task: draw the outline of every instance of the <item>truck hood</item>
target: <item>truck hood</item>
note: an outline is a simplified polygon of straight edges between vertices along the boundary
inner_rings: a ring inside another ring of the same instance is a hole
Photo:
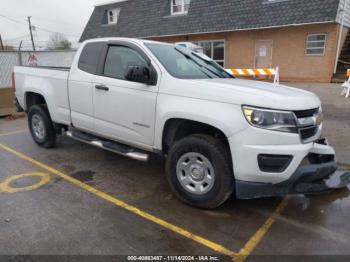
[[[260,107],[287,110],[301,110],[315,108],[319,107],[321,104],[320,99],[313,93],[299,89],[281,85],[277,85],[270,83],[250,80],[230,79],[201,79],[199,80],[184,80],[189,82],[181,88],[182,95],[196,98],[209,100],[240,105],[248,105]]]

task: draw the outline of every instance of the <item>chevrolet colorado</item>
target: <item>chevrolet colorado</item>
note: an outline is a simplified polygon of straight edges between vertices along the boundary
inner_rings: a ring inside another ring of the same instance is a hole
[[[166,176],[173,191],[185,203],[202,208],[216,208],[233,194],[238,198],[245,199],[320,191],[320,183],[331,176],[337,169],[334,151],[321,136],[322,126],[322,115],[321,102],[317,96],[309,92],[285,86],[262,82],[236,79],[216,63],[204,55],[189,49],[171,44],[127,38],[102,38],[86,41],[81,45],[70,68],[28,67],[15,67],[13,77],[17,106],[28,113],[28,124],[33,139],[39,146],[50,148],[55,146],[57,136],[63,134],[75,139],[137,160],[146,161],[153,152],[166,157]]]

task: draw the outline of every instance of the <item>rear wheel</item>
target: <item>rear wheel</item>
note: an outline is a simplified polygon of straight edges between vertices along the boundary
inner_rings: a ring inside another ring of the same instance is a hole
[[[172,189],[179,198],[184,202],[190,205],[201,208],[216,208],[226,201],[230,196],[234,189],[234,178],[229,150],[218,140],[212,137],[204,135],[193,135],[184,138],[177,142],[170,150],[166,165],[167,177]]]
[[[40,146],[46,148],[51,148],[55,146],[56,142],[56,134],[46,105],[35,105],[30,108],[28,114],[28,124],[32,138]]]

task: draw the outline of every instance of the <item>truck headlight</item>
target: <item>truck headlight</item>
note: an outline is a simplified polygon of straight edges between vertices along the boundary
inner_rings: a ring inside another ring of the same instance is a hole
[[[248,106],[243,106],[243,110],[245,117],[250,124],[255,127],[260,128],[276,131],[286,132],[293,133],[298,133],[298,131],[295,117],[293,112],[273,110],[257,108],[252,107]]]

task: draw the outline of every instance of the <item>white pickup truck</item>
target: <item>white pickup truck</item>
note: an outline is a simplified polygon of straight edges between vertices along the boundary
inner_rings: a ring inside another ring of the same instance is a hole
[[[143,40],[122,38],[105,38],[83,42],[77,53],[71,68],[15,67],[13,78],[17,107],[28,113],[28,122],[31,135],[37,144],[48,149],[56,145],[56,136],[64,134],[74,139],[138,160],[147,161],[152,152],[166,157],[166,176],[173,191],[184,203],[203,208],[216,208],[233,194],[238,198],[245,199],[321,191],[325,188],[319,184],[331,176],[337,169],[334,151],[321,136],[322,126],[322,112],[320,99],[312,93],[289,87],[262,82],[236,79],[208,57],[186,48],[170,44]]]

